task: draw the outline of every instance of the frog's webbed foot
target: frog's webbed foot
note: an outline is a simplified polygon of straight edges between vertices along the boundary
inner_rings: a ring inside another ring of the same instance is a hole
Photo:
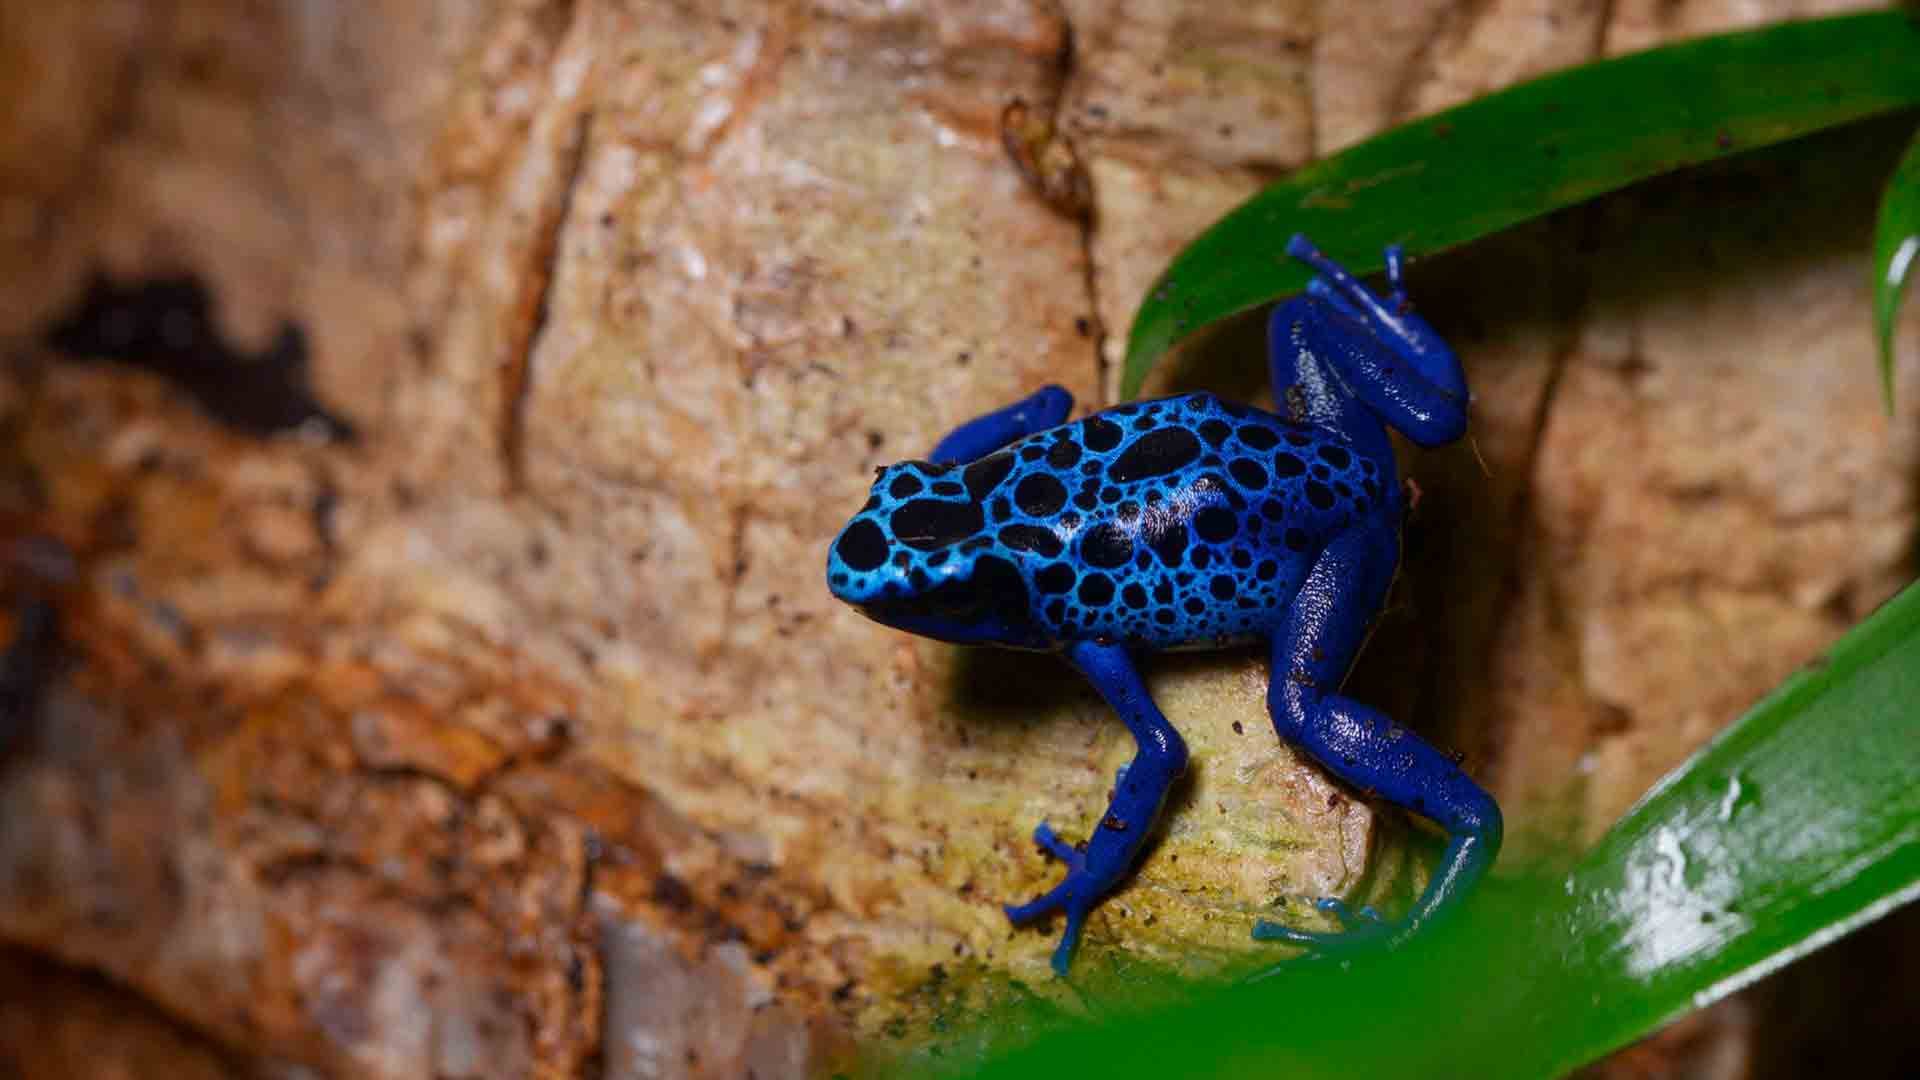
[[[1256,923],[1252,932],[1253,939],[1259,941],[1276,941],[1305,948],[1317,954],[1327,955],[1393,949],[1412,937],[1418,929],[1410,924],[1370,924],[1340,931],[1308,931],[1262,920]]]
[[[1257,921],[1251,934],[1254,940],[1283,942],[1300,946],[1318,953],[1333,953],[1394,948],[1415,933],[1418,928],[1409,922],[1388,923],[1370,904],[1355,910],[1341,900],[1327,896],[1314,902],[1315,909],[1331,915],[1341,923],[1343,930],[1328,932],[1304,930],[1265,920]]]
[[[1323,913],[1331,915],[1341,922],[1343,926],[1352,929],[1355,925],[1365,923],[1378,924],[1384,921],[1382,916],[1370,905],[1363,905],[1357,911],[1341,899],[1334,897],[1322,897],[1314,902],[1315,909]]]

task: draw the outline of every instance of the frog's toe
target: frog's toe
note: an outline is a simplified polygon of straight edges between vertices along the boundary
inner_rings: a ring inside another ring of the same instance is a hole
[[[1019,925],[1059,910],[1066,912],[1066,924],[1062,937],[1051,958],[1051,966],[1056,975],[1065,976],[1069,969],[1090,904],[1078,888],[1080,873],[1071,871],[1067,878],[1052,890],[1024,905],[1005,905],[1004,910],[1011,923]]]
[[[1364,905],[1355,911],[1343,900],[1333,897],[1324,897],[1313,902],[1316,910],[1331,915],[1340,921],[1343,926],[1351,929],[1360,923],[1379,924],[1384,921],[1379,912],[1370,905]]]
[[[1003,905],[1003,909],[1010,922],[1016,925],[1023,924],[1050,913],[1066,904],[1069,898],[1068,882],[1063,881],[1059,886],[1027,903],[1018,905],[1012,904]]]
[[[1004,906],[1004,910],[1011,923],[1019,925],[1058,911],[1065,911],[1066,925],[1060,941],[1051,958],[1051,966],[1056,975],[1065,976],[1069,969],[1088,912],[1091,906],[1080,887],[1082,874],[1076,870],[1051,891],[1025,904]]]
[[[1358,924],[1341,931],[1331,932],[1310,931],[1264,920],[1257,921],[1250,936],[1259,941],[1277,941],[1298,946],[1319,954],[1335,954],[1396,948],[1411,932],[1411,928],[1379,921],[1376,914],[1374,921],[1356,920]]]
[[[1047,824],[1043,823],[1034,829],[1033,840],[1038,846],[1067,865],[1067,874],[1052,890],[1024,904],[1005,905],[1003,909],[1009,920],[1017,926],[1056,912],[1065,912],[1066,923],[1062,938],[1052,957],[1051,965],[1056,974],[1063,976],[1067,973],[1087,915],[1110,884],[1087,866],[1087,853],[1063,841]]]
[[[1322,897],[1313,901],[1313,908],[1336,919],[1344,929],[1332,932],[1303,930],[1266,920],[1258,920],[1252,932],[1253,939],[1265,941],[1279,941],[1310,947],[1322,946],[1335,941],[1343,942],[1352,937],[1354,946],[1377,940],[1381,932],[1391,929],[1377,910],[1370,905],[1364,905],[1356,910],[1343,900],[1336,897]]]
[[[1084,853],[1061,839],[1046,822],[1041,822],[1035,829],[1032,835],[1034,841],[1042,850],[1068,864],[1070,868],[1078,869],[1084,862]]]
[[[1003,906],[1010,921],[1016,924],[1025,923],[1055,910],[1076,907],[1076,900],[1084,891],[1084,880],[1087,876],[1085,854],[1060,838],[1047,823],[1041,822],[1034,830],[1032,838],[1037,846],[1067,864],[1068,872],[1062,881],[1050,891],[1025,904]]]

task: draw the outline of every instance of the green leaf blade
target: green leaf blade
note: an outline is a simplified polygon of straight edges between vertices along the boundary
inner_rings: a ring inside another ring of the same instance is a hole
[[[1603,997],[1605,1023],[1590,1026],[1588,1044],[1570,1050],[1558,1065],[1567,1069],[1629,1042],[1652,1028],[1741,988],[1820,945],[1920,895],[1920,670],[1920,587],[1910,588],[1852,631],[1827,659],[1799,673],[1667,778],[1622,820],[1568,878],[1569,904],[1555,933],[1577,951],[1584,984]]]
[[[1895,11],[1796,22],[1691,41],[1558,72],[1388,131],[1335,156],[1310,164],[1244,202],[1181,252],[1148,293],[1133,323],[1121,380],[1121,397],[1135,397],[1155,362],[1178,341],[1203,326],[1304,288],[1308,275],[1281,252],[1287,237],[1298,230],[1358,273],[1379,269],[1383,247],[1396,241],[1415,254],[1444,250],[1662,173],[1739,151],[1762,147],[1920,102],[1920,23]]]
[[[1887,409],[1892,409],[1894,390],[1894,337],[1899,311],[1920,255],[1920,133],[1916,135],[1888,183],[1876,218],[1873,267],[1874,317],[1883,395]]]

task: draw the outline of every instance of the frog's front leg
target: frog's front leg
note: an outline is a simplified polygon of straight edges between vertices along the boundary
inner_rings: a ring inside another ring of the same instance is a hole
[[[937,443],[930,456],[931,461],[938,464],[966,464],[995,451],[1018,439],[1062,424],[1073,406],[1071,393],[1056,385],[1048,385],[1014,404],[978,417],[959,426]]]
[[[1120,715],[1137,742],[1136,755],[1117,777],[1111,802],[1082,852],[1064,844],[1044,822],[1035,829],[1035,842],[1068,864],[1067,877],[1051,891],[1028,904],[1006,907],[1007,915],[1016,925],[1059,909],[1066,913],[1066,927],[1051,964],[1057,975],[1067,973],[1087,912],[1133,868],[1174,780],[1184,771],[1188,756],[1184,741],[1155,705],[1123,646],[1080,642],[1068,647],[1067,656]]]
[[[1330,945],[1399,944],[1432,918],[1454,907],[1491,866],[1502,840],[1502,817],[1493,799],[1446,755],[1374,709],[1339,694],[1339,688],[1394,574],[1398,540],[1388,532],[1351,530],[1336,537],[1318,558],[1273,643],[1269,707],[1278,734],[1306,751],[1342,781],[1434,821],[1450,835],[1440,866],[1410,912],[1398,922],[1363,923],[1344,933],[1318,934],[1263,921],[1256,924],[1253,937],[1325,948]]]

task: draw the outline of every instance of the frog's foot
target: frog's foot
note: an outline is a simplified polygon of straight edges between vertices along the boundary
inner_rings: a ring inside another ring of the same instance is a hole
[[[1338,932],[1321,932],[1301,930],[1265,920],[1258,921],[1251,934],[1255,940],[1288,942],[1316,949],[1349,950],[1356,947],[1393,947],[1395,932],[1410,933],[1412,928],[1403,929],[1390,924],[1370,905],[1364,905],[1356,910],[1341,899],[1323,896],[1312,904],[1316,910],[1334,917],[1344,929]]]
[[[1382,916],[1370,905],[1364,905],[1356,911],[1344,901],[1335,897],[1322,897],[1314,902],[1315,909],[1325,914],[1333,915],[1345,928],[1351,929],[1362,922],[1376,924],[1384,921]]]
[[[1355,952],[1394,949],[1412,936],[1418,928],[1410,921],[1388,923],[1369,907],[1363,907],[1357,915],[1338,900],[1321,900],[1315,907],[1335,915],[1344,926],[1344,930],[1331,932],[1309,931],[1264,920],[1257,921],[1250,935],[1257,941],[1276,941],[1299,946],[1320,954],[1350,954]]]
[[[1386,246],[1383,253],[1389,292],[1383,297],[1369,288],[1343,266],[1326,256],[1303,235],[1295,233],[1284,248],[1288,255],[1308,265],[1316,273],[1305,288],[1308,294],[1327,302],[1346,315],[1365,323],[1370,316],[1404,334],[1411,328],[1399,325],[1394,317],[1407,315],[1409,302],[1404,283],[1405,254],[1403,246],[1397,243]],[[1427,342],[1416,342],[1424,347]]]
[[[1307,282],[1306,293],[1327,303],[1343,314],[1357,321],[1365,322],[1365,314],[1323,277],[1315,276]]]
[[[1005,914],[1014,925],[1023,924],[1058,910],[1064,910],[1067,918],[1065,931],[1050,963],[1056,975],[1064,976],[1067,972],[1087,914],[1113,882],[1094,880],[1099,876],[1088,869],[1086,854],[1061,839],[1044,822],[1034,829],[1033,840],[1043,850],[1067,864],[1067,877],[1052,890],[1026,904],[1004,906]]]

